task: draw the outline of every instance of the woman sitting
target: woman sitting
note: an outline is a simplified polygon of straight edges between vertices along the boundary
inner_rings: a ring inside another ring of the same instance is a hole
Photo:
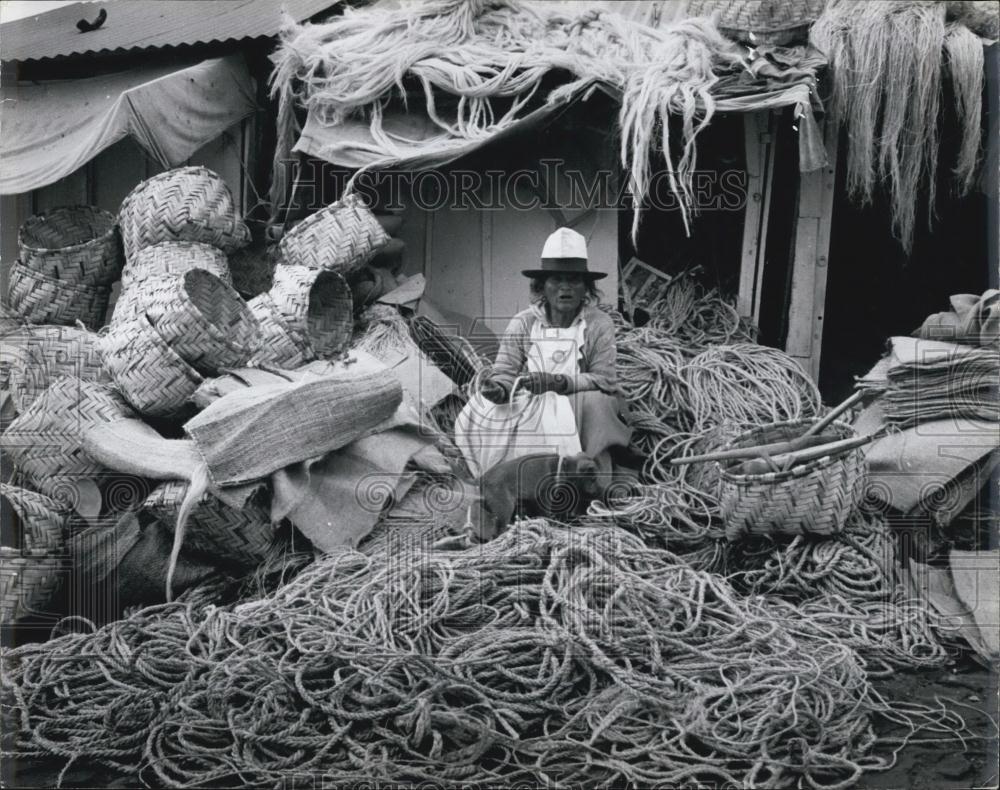
[[[551,452],[569,456],[584,452],[593,457],[602,473],[611,473],[610,447],[628,445],[631,431],[620,418],[616,366],[615,328],[609,316],[597,308],[598,292],[594,283],[607,275],[588,270],[585,238],[569,228],[560,228],[546,240],[541,257],[541,268],[521,272],[531,279],[531,306],[514,316],[505,332],[491,373],[461,412],[455,424],[455,438],[473,475],[477,477],[500,462],[534,453]]]

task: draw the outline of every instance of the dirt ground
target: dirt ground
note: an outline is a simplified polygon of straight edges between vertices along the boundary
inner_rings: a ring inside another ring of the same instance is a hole
[[[998,787],[998,750],[997,729],[1000,676],[967,661],[959,665],[932,672],[901,672],[889,679],[876,681],[875,686],[886,699],[935,705],[937,699],[950,700],[966,721],[969,730],[978,736],[964,741],[948,740],[931,743],[912,743],[901,751],[895,765],[886,771],[866,773],[857,785],[860,790],[963,790]],[[65,763],[61,760],[19,758],[5,760],[2,771],[3,788],[55,788],[59,773]],[[71,788],[127,788],[139,786],[134,777],[113,774],[99,765],[74,765],[66,773],[61,786]],[[882,734],[890,737],[900,734],[884,727]]]

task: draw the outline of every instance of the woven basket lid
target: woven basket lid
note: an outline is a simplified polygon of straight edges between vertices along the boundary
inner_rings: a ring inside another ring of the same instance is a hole
[[[826,4],[826,0],[688,0],[687,13],[688,17],[719,15],[718,26],[723,31],[743,31],[763,34],[794,29],[812,24],[821,15]]]

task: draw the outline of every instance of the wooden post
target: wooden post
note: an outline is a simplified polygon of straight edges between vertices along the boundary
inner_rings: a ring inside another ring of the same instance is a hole
[[[746,166],[748,176],[740,277],[737,301],[739,315],[752,319],[755,324],[759,322],[769,213],[770,192],[773,179],[774,162],[771,127],[773,113],[769,111],[747,113],[743,115],[745,138]]]
[[[818,171],[801,174],[795,233],[790,296],[788,311],[788,332],[784,350],[798,362],[818,382],[821,356],[831,227],[837,158],[838,130],[834,123],[824,122],[824,139],[829,164]]]

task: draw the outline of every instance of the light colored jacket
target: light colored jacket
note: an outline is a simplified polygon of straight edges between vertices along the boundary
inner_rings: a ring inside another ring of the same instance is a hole
[[[608,315],[595,306],[584,306],[573,323],[585,318],[584,347],[579,372],[574,381],[570,381],[568,392],[596,390],[615,395],[620,393],[617,383],[615,329],[613,322]],[[542,308],[533,305],[514,316],[503,335],[490,378],[503,384],[509,389],[517,377],[525,373],[532,326],[539,321],[548,326],[548,321]]]

